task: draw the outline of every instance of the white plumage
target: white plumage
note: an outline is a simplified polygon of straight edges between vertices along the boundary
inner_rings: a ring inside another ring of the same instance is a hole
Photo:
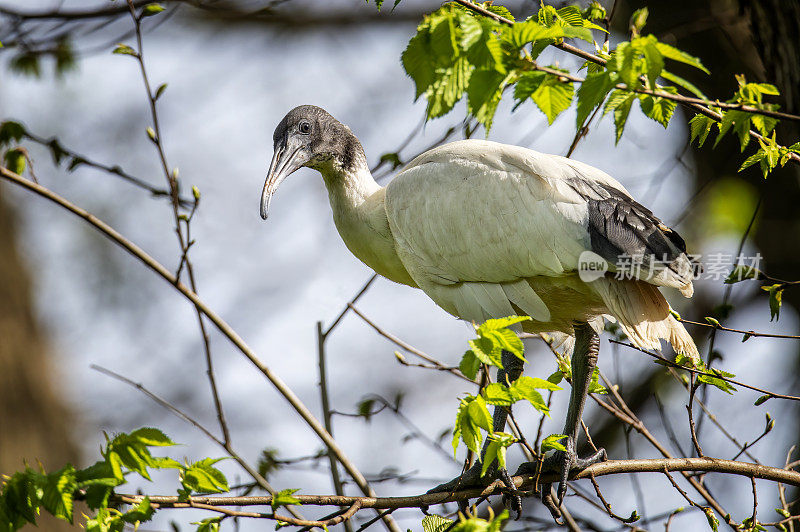
[[[655,286],[672,286],[691,291],[691,279],[619,280],[608,276],[585,284],[577,275],[579,256],[592,248],[588,226],[588,200],[602,197],[588,185],[599,183],[631,198],[623,186],[604,172],[579,162],[518,147],[477,140],[465,140],[447,144],[424,153],[407,165],[385,188],[378,187],[363,167],[353,176],[361,188],[327,179],[337,227],[350,250],[370,267],[396,281],[410,285],[406,276],[387,272],[405,270],[416,285],[446,311],[460,318],[477,322],[518,313],[530,315],[534,321],[523,325],[526,331],[571,333],[573,320],[586,321],[601,326],[600,316],[607,315],[616,319],[633,342],[643,348],[659,348],[661,339],[667,339],[677,351],[695,358],[697,349],[682,325],[671,316],[668,304]],[[395,251],[376,255],[363,250],[381,248],[370,243],[380,232],[354,230],[353,225],[380,226],[384,215]]]
[[[583,407],[597,359],[604,318],[615,319],[633,343],[642,348],[660,348],[661,340],[667,340],[677,352],[699,360],[696,346],[683,326],[674,318],[659,287],[675,288],[688,298],[693,294],[692,267],[682,239],[630,196],[620,183],[596,168],[569,159],[487,141],[464,140],[437,147],[415,158],[385,188],[378,185],[370,174],[362,146],[350,130],[317,106],[301,106],[290,111],[274,131],[275,152],[262,195],[261,214],[266,219],[271,197],[283,179],[302,166],[318,169],[325,181],[337,230],[352,253],[383,277],[423,290],[436,304],[456,317],[475,322],[522,313],[533,318],[521,324],[524,331],[557,333],[572,350],[572,388],[564,431],[566,451],[558,451],[545,465],[560,472],[558,499],[563,500],[570,471],[604,459],[605,450],[583,460],[575,452]],[[593,279],[579,276],[579,263],[586,252],[609,263],[611,272]],[[478,463],[459,478],[435,488],[438,492],[487,481]],[[521,373],[521,362],[505,351],[498,382],[514,381]],[[621,279],[612,274],[618,260],[624,256],[640,263]],[[493,426],[504,428],[508,409],[495,408]],[[549,485],[542,490],[545,503],[557,515]],[[490,476],[508,481],[508,475],[494,473]]]

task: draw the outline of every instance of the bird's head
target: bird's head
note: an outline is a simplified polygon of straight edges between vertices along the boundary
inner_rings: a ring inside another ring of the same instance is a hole
[[[348,127],[342,124],[323,109],[312,105],[303,105],[293,109],[280,121],[273,134],[274,152],[261,196],[261,218],[267,219],[272,196],[284,179],[301,167],[310,167],[319,171],[327,178],[334,178],[339,174],[351,172],[359,165],[367,164],[361,144]]]

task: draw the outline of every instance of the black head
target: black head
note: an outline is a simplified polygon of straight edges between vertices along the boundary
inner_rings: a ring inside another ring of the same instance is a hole
[[[352,172],[360,165],[365,164],[366,160],[360,143],[347,126],[343,125],[323,109],[312,105],[304,105],[292,109],[281,121],[276,128],[273,136],[274,144],[274,153],[262,194],[261,205],[261,217],[267,219],[271,198],[282,181],[300,167],[310,167],[322,171],[329,168],[333,171],[344,172]]]

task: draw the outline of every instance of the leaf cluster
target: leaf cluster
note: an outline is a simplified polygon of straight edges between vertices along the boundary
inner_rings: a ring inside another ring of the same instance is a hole
[[[38,470],[27,467],[4,480],[0,494],[0,532],[13,532],[28,523],[35,524],[42,510],[62,520],[73,523],[74,501],[81,498],[96,515],[86,519],[85,528],[90,532],[121,532],[127,525],[135,527],[151,519],[155,511],[147,497],[124,512],[115,507],[110,501],[116,487],[126,484],[128,475],[135,473],[147,480],[151,480],[151,470],[176,469],[183,489],[178,490],[179,497],[186,498],[193,493],[221,493],[229,490],[225,476],[212,465],[221,459],[206,458],[197,462],[182,464],[170,458],[152,455],[151,448],[174,446],[174,442],[161,431],[154,428],[142,428],[129,433],[121,433],[111,437],[106,436],[106,444],[101,450],[102,459],[89,467],[78,470],[70,464],[55,472],[47,474],[41,466]]]

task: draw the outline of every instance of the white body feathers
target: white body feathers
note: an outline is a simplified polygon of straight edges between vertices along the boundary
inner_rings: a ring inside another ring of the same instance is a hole
[[[607,276],[585,283],[577,275],[580,253],[592,250],[589,222],[589,201],[602,199],[605,190],[631,198],[622,185],[604,172],[570,159],[487,141],[465,140],[435,148],[414,159],[384,188],[378,187],[365,167],[341,180],[333,171],[323,171],[337,228],[349,249],[368,266],[391,280],[420,288],[442,308],[460,318],[476,322],[521,313],[534,318],[523,326],[526,331],[571,333],[574,320],[586,321],[601,329],[603,315],[615,318],[634,344],[643,348],[659,348],[661,338],[669,341],[677,352],[697,358],[696,346],[682,325],[670,315],[668,304],[656,286],[676,287],[688,296],[692,290],[688,259],[681,255],[677,274],[671,270],[646,279],[620,280]]]

